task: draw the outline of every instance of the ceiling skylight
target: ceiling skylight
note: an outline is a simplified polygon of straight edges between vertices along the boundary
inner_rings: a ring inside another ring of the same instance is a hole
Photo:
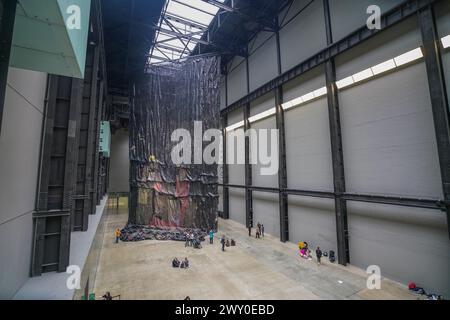
[[[154,64],[175,60],[189,56],[199,42],[207,45],[207,41],[200,40],[206,31],[225,0],[167,0],[163,10],[156,33],[154,45],[150,50],[149,63]]]

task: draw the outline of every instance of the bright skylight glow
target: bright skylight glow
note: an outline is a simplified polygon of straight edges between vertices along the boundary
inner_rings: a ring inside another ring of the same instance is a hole
[[[442,44],[444,48],[449,48],[450,46],[450,35],[448,35],[444,37],[441,40]]]
[[[418,59],[423,57],[423,53],[421,48],[420,47],[405,53],[395,58],[394,59],[394,60],[397,66],[401,66],[408,63],[412,62]]]
[[[155,36],[155,44],[150,53],[149,63],[151,64],[178,59],[189,56],[191,52],[196,46],[219,10],[217,6],[208,3],[202,0],[166,0],[165,9],[159,23],[159,28]],[[226,0],[219,0],[216,2],[224,3]]]

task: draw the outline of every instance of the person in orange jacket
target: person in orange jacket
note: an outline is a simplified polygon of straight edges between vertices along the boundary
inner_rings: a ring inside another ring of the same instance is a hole
[[[116,228],[115,233],[116,239],[116,243],[118,243],[121,235],[121,231],[120,228]]]

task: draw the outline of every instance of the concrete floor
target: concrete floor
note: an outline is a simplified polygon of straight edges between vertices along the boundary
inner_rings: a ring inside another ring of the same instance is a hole
[[[196,300],[207,299],[245,300],[251,299],[419,299],[409,292],[405,286],[387,279],[382,280],[381,290],[367,290],[366,285],[366,272],[351,266],[345,267],[325,261],[320,267],[313,261],[304,260],[298,256],[296,244],[282,243],[275,237],[267,236],[263,239],[248,238],[248,232],[244,226],[229,220],[220,220],[217,238],[223,234],[237,241],[237,246],[228,248],[222,253],[218,240],[211,246],[208,241],[203,243],[203,249],[186,248],[182,242],[162,241],[149,241],[114,244],[114,229],[125,225],[128,216],[127,212],[118,212],[114,209],[108,211],[104,229],[97,232],[103,232],[103,240],[93,289],[98,298],[109,290],[113,296],[120,295],[122,299],[184,299],[187,295]],[[171,262],[174,257],[182,258],[188,257],[192,266],[188,269],[176,269],[171,267]]]

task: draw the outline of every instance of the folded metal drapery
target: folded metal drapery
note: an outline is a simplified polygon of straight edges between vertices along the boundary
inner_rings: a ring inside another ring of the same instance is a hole
[[[194,151],[194,122],[201,121],[203,133],[209,129],[219,129],[220,79],[220,63],[217,57],[205,57],[178,63],[150,66],[146,74],[134,81],[133,101],[130,114],[130,185],[131,189],[129,223],[137,225],[147,225],[163,228],[194,228],[208,231],[216,228],[217,218],[218,192],[217,164],[195,164],[185,163],[176,166],[171,158],[172,149],[178,142],[171,141],[171,136],[175,129],[186,129],[191,135],[191,153],[193,159]]]

